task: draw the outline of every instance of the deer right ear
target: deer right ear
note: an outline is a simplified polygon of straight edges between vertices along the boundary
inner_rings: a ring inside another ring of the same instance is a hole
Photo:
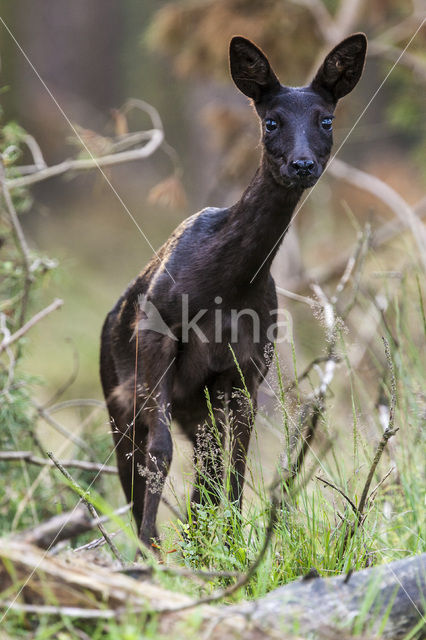
[[[240,36],[236,36],[232,38],[230,45],[230,69],[233,80],[239,90],[247,96],[258,102],[267,94],[278,91],[280,87],[279,80],[272,69],[268,60],[264,53],[255,45],[249,40]]]
[[[356,86],[362,74],[366,55],[367,45],[367,39],[364,33],[357,33],[348,37],[337,45],[326,57],[324,61],[311,84],[313,89],[320,93],[326,93],[327,96],[331,96],[334,103],[347,94]]]

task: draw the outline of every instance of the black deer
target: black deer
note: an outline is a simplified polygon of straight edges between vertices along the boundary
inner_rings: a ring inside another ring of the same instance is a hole
[[[225,439],[224,410],[230,424],[230,499],[241,505],[246,459],[254,415],[233,391],[241,385],[241,372],[255,407],[258,388],[269,366],[264,352],[273,344],[275,333],[272,317],[277,306],[275,286],[270,273],[270,266],[303,191],[314,185],[323,172],[331,151],[333,114],[337,101],[355,87],[362,73],[367,45],[365,35],[359,33],[346,38],[328,54],[310,85],[296,88],[281,85],[263,52],[244,37],[233,37],[230,46],[230,71],[235,84],[252,101],[261,124],[262,154],[259,167],[239,201],[227,208],[207,208],[186,219],[175,231],[137,278],[129,286],[107,317],[103,328],[101,351],[101,378],[113,429],[120,479],[128,501],[133,500],[133,513],[141,540],[148,546],[156,536],[156,517],[162,489],[172,458],[171,419],[177,421],[195,446],[200,425],[212,426],[206,400],[206,389],[209,395],[214,419],[221,437]],[[198,460],[198,476],[192,498],[195,503],[202,501],[209,490],[209,499],[218,502],[224,463],[218,450],[215,455],[212,451]]]

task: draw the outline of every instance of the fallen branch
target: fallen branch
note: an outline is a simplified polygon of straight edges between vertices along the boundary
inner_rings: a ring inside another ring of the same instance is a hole
[[[307,637],[313,633],[315,637],[328,638],[331,630],[337,631],[343,628],[349,631],[358,625],[358,632],[366,631],[373,635],[380,633],[380,637],[391,640],[398,640],[417,627],[420,631],[424,610],[424,602],[426,566],[426,555],[406,559],[353,573],[348,581],[345,576],[297,581],[275,590],[263,598],[254,602],[228,608],[227,614],[240,615],[247,620],[247,625],[254,624],[266,634],[274,631],[280,633],[282,639],[286,632],[290,635],[296,627],[300,636]],[[221,637],[217,634],[212,636],[215,640]]]
[[[80,505],[72,510],[53,517],[45,521],[39,525],[21,532],[16,536],[18,540],[41,548],[50,550],[52,546],[57,544],[65,540],[70,540],[97,527],[110,519],[109,515],[98,518],[91,518],[88,513],[86,508]],[[126,505],[115,511],[114,515],[120,516],[129,511],[131,505]]]
[[[265,638],[307,637],[312,634],[321,639],[330,638],[329,632],[355,629],[378,635],[386,640],[399,640],[415,629],[421,630],[424,601],[426,566],[426,555],[424,554],[353,573],[348,580],[346,576],[297,580],[273,591],[266,596],[254,601],[230,606],[216,607],[201,605],[197,608],[198,636],[208,630],[210,640],[229,640],[240,637],[250,640]],[[185,622],[193,627],[194,611],[184,609],[193,601],[188,596],[161,588],[150,581],[135,580],[119,572],[112,572],[105,567],[91,564],[77,555],[72,563],[57,557],[49,557],[39,548],[3,538],[0,542],[0,591],[8,589],[8,601],[0,603],[4,611],[1,622],[11,607],[52,607],[43,611],[54,616],[62,615],[61,607],[75,608],[77,617],[93,616],[103,617],[103,611],[113,611],[116,618],[142,613],[141,626],[155,611],[168,610],[167,614],[158,614],[158,634],[166,633],[168,637],[185,636]]]

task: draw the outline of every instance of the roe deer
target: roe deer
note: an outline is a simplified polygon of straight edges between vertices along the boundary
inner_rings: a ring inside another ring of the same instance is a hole
[[[157,535],[156,519],[161,493],[172,458],[171,419],[177,421],[195,446],[200,425],[212,429],[206,398],[206,388],[210,397],[213,417],[221,439],[225,439],[224,410],[230,424],[230,499],[241,506],[246,459],[254,415],[232,391],[242,383],[237,361],[255,406],[258,387],[269,367],[264,353],[274,342],[276,325],[271,325],[271,317],[277,305],[275,286],[270,271],[270,265],[303,191],[315,184],[325,168],[332,146],[332,119],[337,101],[355,87],[362,74],[367,44],[365,34],[358,33],[346,38],[331,51],[308,86],[294,88],[281,85],[263,52],[247,39],[236,35],[230,43],[230,71],[237,88],[251,99],[261,124],[262,154],[258,169],[239,201],[227,208],[206,208],[185,220],[174,232],[137,278],[132,282],[107,317],[102,332],[101,359],[101,378],[113,429],[120,479],[128,501],[133,500],[133,512],[140,539],[148,546]],[[198,456],[198,481],[191,500],[198,503],[207,497],[218,504],[223,471],[220,447],[213,447],[207,456]]]

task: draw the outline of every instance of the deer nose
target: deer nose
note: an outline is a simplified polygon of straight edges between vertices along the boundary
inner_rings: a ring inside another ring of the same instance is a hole
[[[298,176],[306,176],[310,175],[315,164],[313,160],[304,160],[300,159],[302,160],[297,160],[290,163],[292,168]]]

